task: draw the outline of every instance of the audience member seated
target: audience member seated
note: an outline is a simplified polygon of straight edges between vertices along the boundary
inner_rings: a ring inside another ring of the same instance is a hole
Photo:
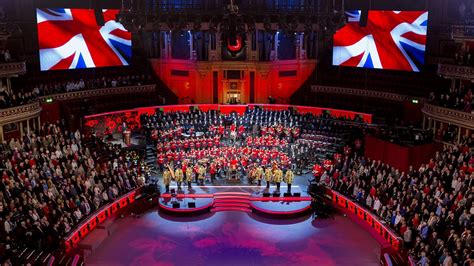
[[[2,50],[4,49],[0,50],[0,63],[8,63],[12,61],[12,59],[10,51],[8,49],[4,50]]]
[[[138,156],[133,152],[123,153],[116,147],[104,143],[97,139],[85,140],[79,131],[69,132],[54,124],[44,124],[40,131],[20,139],[12,139],[8,142],[3,142],[3,151],[1,163],[0,200],[0,258],[4,260],[12,256],[15,250],[25,247],[47,251],[57,248],[60,243],[60,239],[67,234],[80,222],[100,207],[144,183],[144,177],[140,172]],[[86,146],[85,142],[92,142],[90,151]]]
[[[321,177],[321,181],[337,191],[349,196],[379,216],[381,220],[388,224],[403,238],[404,244],[410,255],[417,261],[417,265],[472,265],[472,260],[474,256],[472,252],[472,224],[474,209],[472,204],[474,189],[474,157],[467,147],[448,148],[439,153],[427,164],[421,165],[418,169],[411,167],[408,172],[402,172],[386,164],[361,157],[354,159],[347,157],[332,169],[325,172]]]
[[[442,107],[454,109],[470,113],[473,111],[473,107],[474,103],[473,98],[472,88],[466,86],[465,88],[457,89],[456,88],[452,89],[447,89],[442,91],[437,95],[433,97],[434,92],[430,98],[432,100],[431,102]],[[468,85],[472,86],[472,82]]]
[[[459,65],[470,66],[474,66],[474,59],[472,56],[472,52],[468,49],[463,49],[465,50],[460,50],[455,53],[455,63]]]

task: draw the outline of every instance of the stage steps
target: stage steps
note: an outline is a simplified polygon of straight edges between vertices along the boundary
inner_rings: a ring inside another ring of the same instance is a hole
[[[215,193],[214,196],[213,206],[210,212],[233,211],[238,211],[250,213],[252,210],[250,204],[250,200],[251,196],[250,193],[238,192],[221,192],[219,193]]]

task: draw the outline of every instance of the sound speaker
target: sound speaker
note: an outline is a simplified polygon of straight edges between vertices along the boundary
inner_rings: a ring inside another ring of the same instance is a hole
[[[301,193],[297,192],[298,193],[293,193],[293,196],[296,197],[300,197],[301,195]]]
[[[174,202],[172,205],[173,208],[180,208],[180,203],[178,202]]]
[[[263,195],[263,197],[270,197],[270,193],[268,192],[264,192]]]
[[[368,13],[369,13],[368,9],[365,9],[361,10],[361,15],[359,23],[360,28],[361,27],[365,27],[367,26],[368,18]]]
[[[278,192],[273,192],[273,197],[280,197],[280,193]]]
[[[284,197],[290,197],[293,195],[290,193],[286,192],[285,194],[284,192]]]
[[[188,208],[196,208],[196,203],[194,202],[188,202]]]

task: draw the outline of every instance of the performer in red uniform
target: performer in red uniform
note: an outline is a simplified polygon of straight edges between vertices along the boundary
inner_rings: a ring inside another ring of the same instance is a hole
[[[211,182],[214,182],[216,175],[217,171],[215,163],[213,163],[210,165],[210,169],[209,171],[211,178]]]

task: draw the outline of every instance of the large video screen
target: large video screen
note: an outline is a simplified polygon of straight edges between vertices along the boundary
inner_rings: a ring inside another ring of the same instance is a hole
[[[129,65],[132,53],[131,33],[126,30],[120,23],[115,20],[119,10],[111,9],[103,10],[97,14],[103,16],[97,20],[95,11],[91,9],[81,9],[49,8],[49,9],[36,9],[39,45],[40,67],[42,71],[117,66],[125,66]]]
[[[424,11],[369,11],[366,26],[360,26],[361,14],[360,10],[346,12],[348,23],[334,34],[333,61],[333,65],[338,66],[360,67],[367,68],[401,70],[418,72],[424,63],[428,17],[428,12]]]

